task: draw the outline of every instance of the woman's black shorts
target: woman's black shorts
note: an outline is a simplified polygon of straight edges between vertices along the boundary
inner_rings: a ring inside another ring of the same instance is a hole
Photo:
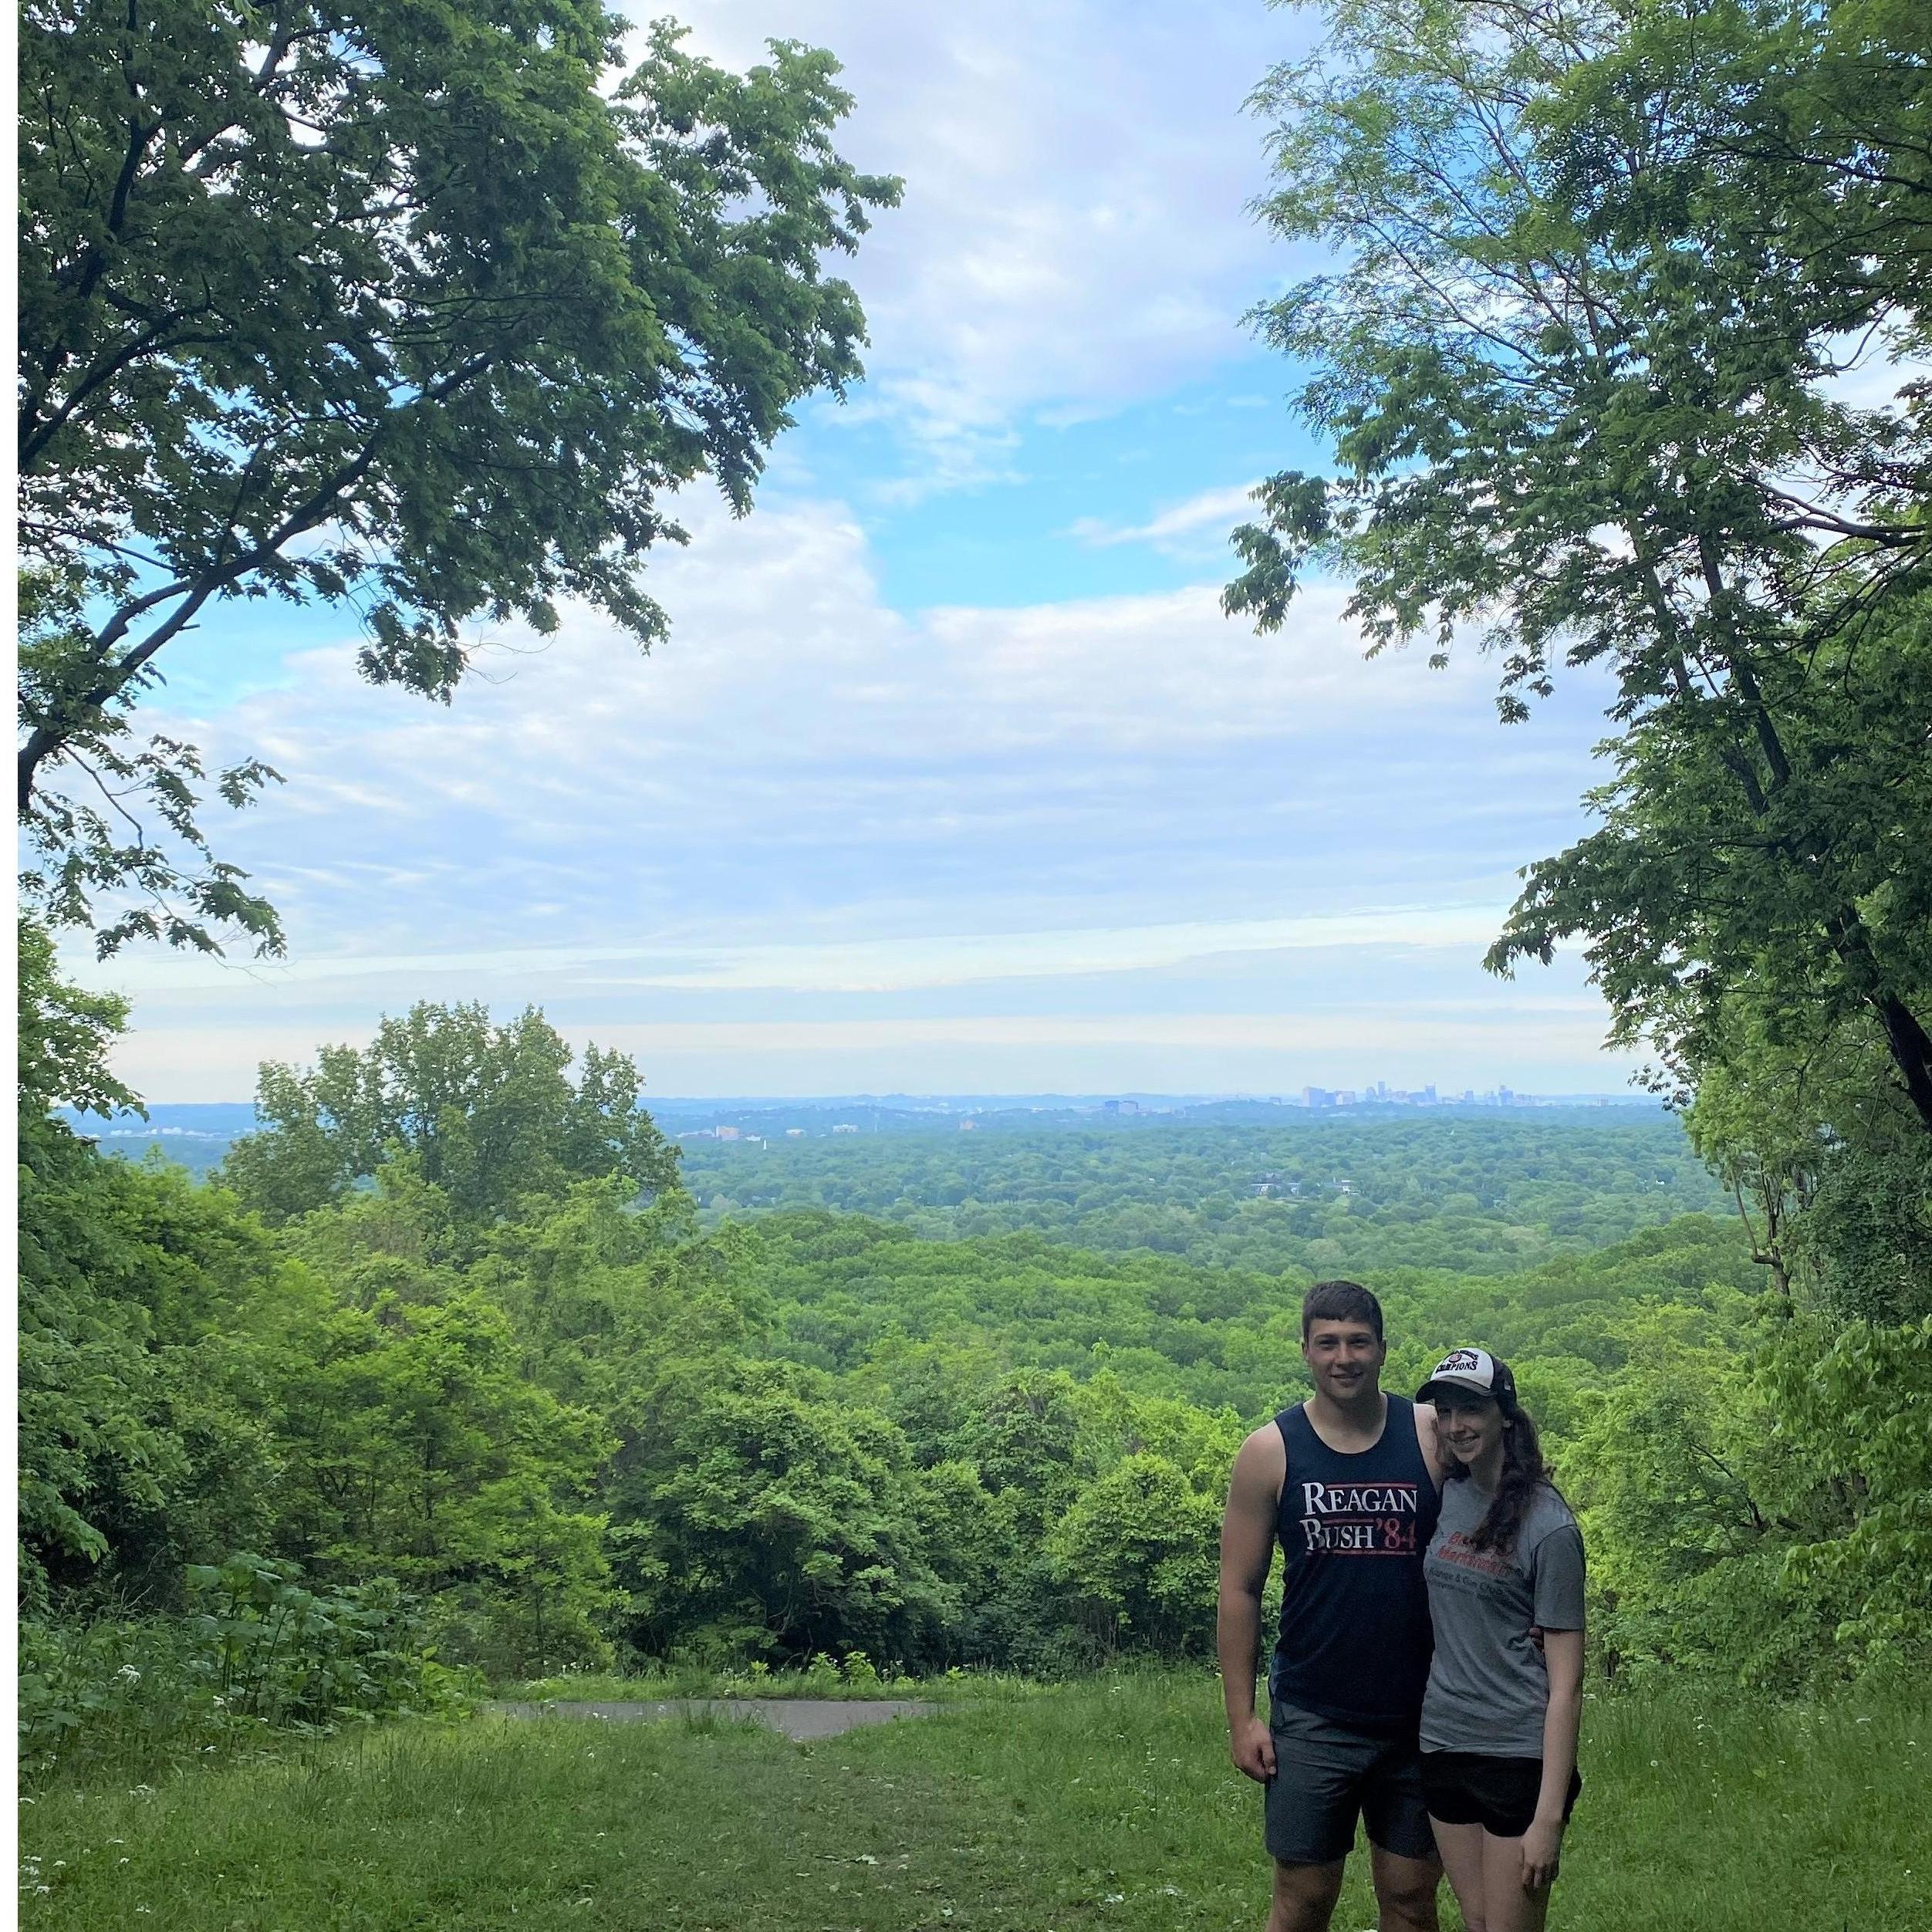
[[[1491,1835],[1504,1839],[1523,1836],[1534,1821],[1544,1767],[1541,1758],[1505,1758],[1462,1752],[1424,1751],[1420,1760],[1423,1791],[1430,1816],[1446,1824],[1479,1824]],[[1580,1775],[1572,1771],[1563,1813],[1567,1821],[1582,1787]]]

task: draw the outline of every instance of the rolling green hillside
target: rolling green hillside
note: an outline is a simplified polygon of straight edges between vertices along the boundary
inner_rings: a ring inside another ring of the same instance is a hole
[[[809,1206],[880,1217],[936,1239],[1029,1231],[1098,1251],[1150,1249],[1206,1264],[1326,1275],[1403,1265],[1492,1273],[1535,1262],[1559,1251],[1599,1247],[1686,1212],[1723,1214],[1731,1204],[1691,1149],[1674,1116],[1548,1110],[1511,1117],[1399,1115],[1375,1120],[1305,1120],[1295,1124],[1153,1124],[1130,1131],[1068,1127],[1034,1133],[927,1134],[684,1144],[684,1180],[713,1219]]]

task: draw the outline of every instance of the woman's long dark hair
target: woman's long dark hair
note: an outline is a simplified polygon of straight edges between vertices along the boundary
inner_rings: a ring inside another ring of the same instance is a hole
[[[1468,1535],[1469,1546],[1508,1555],[1513,1552],[1519,1532],[1539,1488],[1554,1488],[1549,1478],[1536,1425],[1527,1411],[1516,1404],[1505,1411],[1504,1463],[1496,1491],[1481,1522]],[[1468,1468],[1451,1460],[1447,1473],[1451,1479],[1467,1479]]]

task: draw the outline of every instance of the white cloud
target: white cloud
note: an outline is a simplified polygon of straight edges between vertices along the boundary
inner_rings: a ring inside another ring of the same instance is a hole
[[[319,953],[290,961],[246,967],[192,954],[156,955],[142,975],[150,988],[173,994],[235,987],[238,978],[259,985],[327,987],[366,978],[465,981],[481,977],[584,988],[826,993],[903,991],[1002,981],[1149,971],[1236,954],[1362,947],[1465,949],[1486,946],[1504,918],[1504,907],[1494,902],[1356,910],[1287,918],[1192,921],[1128,927],[1079,926],[1044,931],[873,936],[846,941],[809,944],[627,944],[464,950],[437,953]]]
[[[857,103],[839,145],[860,166],[905,177],[904,205],[882,215],[849,272],[864,299],[871,330],[870,380],[856,408],[890,414],[909,434],[919,460],[901,492],[1008,474],[1013,421],[1031,412],[1062,422],[1113,409],[1243,353],[1242,314],[1270,289],[1284,258],[1247,211],[1266,181],[1261,127],[1244,110],[1246,97],[1269,66],[1293,52],[1307,29],[1251,0],[1218,0],[1184,8],[1123,6],[1116,0],[978,0],[970,8],[920,8],[875,0],[694,0],[682,9],[703,52],[739,67],[759,59],[768,37],[799,38],[833,50]]]
[[[1171,553],[1177,547],[1176,539],[1197,539],[1207,532],[1222,542],[1234,524],[1249,519],[1255,514],[1252,484],[1206,490],[1172,506],[1140,525],[1122,526],[1090,518],[1079,519],[1067,533],[1091,547],[1110,547],[1129,544],[1150,544]]]
[[[446,709],[360,682],[350,642],[290,658],[288,682],[202,718],[154,718],[221,756],[254,750],[289,782],[214,836],[284,910],[294,948],[289,967],[211,966],[142,950],[86,974],[136,997],[137,1084],[157,1099],[246,1091],[256,1059],[366,1034],[377,1015],[425,998],[539,1004],[603,1040],[621,1026],[801,1025],[799,1077],[845,1089],[819,1006],[880,1000],[924,1002],[895,1025],[1023,1018],[1028,1005],[1070,1000],[1087,1015],[1067,1037],[1085,1054],[1103,1050],[1094,1003],[1172,1009],[1224,1001],[1234,979],[1275,987],[1263,1004],[1322,1005],[1376,964],[1393,1011],[1415,1015],[1491,937],[1522,859],[1568,841],[1597,720],[1583,701],[1512,732],[1496,725],[1481,661],[1434,674],[1413,654],[1364,662],[1334,585],[1312,584],[1288,634],[1268,640],[1219,616],[1213,588],[902,616],[881,601],[863,533],[838,505],[771,500],[744,523],[701,509],[697,545],[653,569],[674,630],[649,660],[596,616],[573,610],[545,648],[504,653]],[[665,1059],[687,1075],[758,1086],[755,1032],[743,1050]],[[939,1031],[913,1056],[920,1065],[971,1064],[971,1041]],[[1579,1013],[1541,1018],[1584,1042],[1601,1029],[1589,997]],[[1528,1022],[1539,993],[1483,991]],[[1177,1033],[1142,1040],[1148,1053],[1183,1054]]]
[[[701,508],[699,554],[670,557],[654,569],[654,586],[674,617],[671,637],[647,658],[594,613],[570,610],[554,638],[464,687],[448,710],[363,684],[349,643],[291,657],[285,687],[248,695],[224,714],[168,722],[221,752],[252,748],[288,779],[241,830],[270,829],[292,873],[312,883],[399,866],[404,887],[428,860],[398,861],[414,834],[453,813],[515,828],[517,845],[549,839],[559,853],[619,823],[667,834],[678,820],[784,809],[775,837],[829,812],[848,825],[880,802],[890,819],[920,786],[957,782],[949,764],[978,768],[975,789],[951,807],[971,814],[1000,809],[1001,775],[983,770],[990,760],[1052,752],[1089,760],[1333,736],[1364,718],[1470,721],[1488,674],[1474,658],[1444,674],[1410,654],[1364,662],[1336,584],[1311,583],[1282,636],[1267,638],[1221,614],[1214,586],[1005,609],[958,606],[904,617],[881,603],[860,529],[835,504],[770,502],[744,523]],[[287,849],[304,820],[333,829],[298,853]]]

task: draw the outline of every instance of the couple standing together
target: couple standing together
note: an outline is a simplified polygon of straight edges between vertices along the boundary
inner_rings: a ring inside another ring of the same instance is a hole
[[[1337,1281],[1312,1288],[1302,1306],[1302,1347],[1316,1393],[1248,1438],[1235,1464],[1223,1531],[1218,1643],[1234,1763],[1265,1787],[1265,1841],[1275,1870],[1269,1932],[1326,1932],[1359,1815],[1366,1826],[1382,1932],[1437,1932],[1437,1888],[1445,1869],[1468,1932],[1541,1932],[1565,1826],[1575,1800],[1584,1626],[1584,1551],[1574,1517],[1545,1477],[1537,1434],[1505,1365],[1479,1348],[1457,1349],[1440,1363],[1413,1403],[1380,1388],[1386,1350],[1380,1303],[1364,1287]],[[1256,1715],[1255,1691],[1262,1595],[1277,1541],[1285,1562],[1281,1624],[1269,1673],[1270,1718]]]

